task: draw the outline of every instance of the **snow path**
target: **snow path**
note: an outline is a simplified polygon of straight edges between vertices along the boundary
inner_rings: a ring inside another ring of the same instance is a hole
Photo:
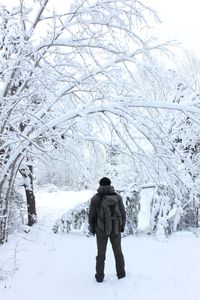
[[[39,222],[28,234],[22,233],[17,233],[13,235],[8,243],[0,248],[0,268],[5,262],[11,276],[5,281],[0,281],[0,300],[42,300],[46,299],[51,300],[63,299],[70,300],[103,300],[133,300],[200,300],[200,286],[199,282],[200,266],[199,254],[200,248],[200,238],[190,233],[184,232],[175,235],[166,242],[159,242],[153,237],[147,236],[129,237],[123,238],[122,245],[126,263],[127,277],[121,280],[116,279],[113,255],[109,244],[108,247],[105,274],[106,273],[105,281],[99,285],[94,279],[94,275],[96,248],[95,238],[86,238],[79,232],[73,232],[69,234],[52,233],[51,228],[57,216],[73,205],[70,201],[66,204],[66,200],[58,202],[58,193],[42,193],[40,197],[41,203],[38,207],[39,217]],[[65,192],[65,197],[73,194],[73,201],[80,202],[80,194],[70,193]],[[88,199],[89,193],[81,194],[81,201]]]

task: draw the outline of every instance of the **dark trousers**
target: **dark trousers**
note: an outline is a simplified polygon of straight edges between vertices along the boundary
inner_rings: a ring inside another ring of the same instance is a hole
[[[112,245],[112,247],[115,259],[116,270],[118,278],[124,277],[125,275],[125,264],[123,255],[121,247],[121,234],[116,234],[118,235],[109,235],[111,236],[103,235],[98,235],[96,236],[97,240],[97,247],[96,268],[96,274],[95,276],[97,280],[103,280],[104,276],[104,270],[106,254],[106,250],[108,239],[109,238]]]

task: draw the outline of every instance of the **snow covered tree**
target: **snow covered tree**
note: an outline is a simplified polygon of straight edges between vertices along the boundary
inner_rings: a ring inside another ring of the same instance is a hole
[[[200,180],[199,173],[199,166],[198,164],[200,152],[199,119],[198,117],[194,118],[193,115],[188,114],[185,117],[181,116],[177,118],[172,128],[172,134],[174,134],[174,151],[176,151],[180,154],[179,163],[179,173],[184,182],[178,182],[176,187],[180,189],[180,195],[182,199],[182,203],[184,210],[183,219],[180,226],[182,228],[191,227],[195,227],[199,225],[199,221],[198,219],[200,202],[199,201],[199,190],[198,188]],[[191,102],[196,102],[198,106],[199,98],[199,94],[185,98]],[[184,102],[184,96],[182,99]]]
[[[183,115],[176,113],[172,122],[171,129],[171,133],[173,137],[174,148],[173,151],[179,153],[179,172],[184,182],[178,182],[177,185],[180,190],[180,194],[182,198],[182,202],[183,212],[179,228],[184,229],[199,226],[199,211],[200,205],[199,188],[198,188],[200,180],[199,173],[199,167],[198,163],[200,152],[200,143],[199,128],[200,120],[199,116],[192,113],[187,113]],[[183,104],[184,103],[189,103],[193,106],[199,108],[199,104],[200,96],[199,91],[200,67],[200,63],[195,56],[188,53],[186,53],[184,59],[184,64],[182,63],[178,71],[180,72],[177,93],[173,101]]]
[[[162,183],[164,187],[163,192],[159,183],[157,194],[153,200],[152,205],[152,229],[157,230],[157,226],[158,220],[155,220],[154,216],[162,216],[160,228],[165,228],[163,232],[167,235],[172,231],[179,229],[185,229],[198,226],[199,222],[199,193],[198,189],[199,183],[199,168],[198,164],[199,150],[199,114],[194,111],[166,111],[162,116],[162,120],[160,120],[160,130],[159,137],[156,141],[155,146],[156,160],[160,176],[158,182]],[[167,95],[172,94],[168,99],[169,102],[181,105],[190,105],[191,108],[199,108],[199,96],[198,85],[196,81],[199,73],[198,69],[199,65],[196,60],[191,58],[190,62],[195,62],[195,67],[193,64],[193,69],[187,67],[188,72],[186,72],[187,60],[184,61],[184,69],[182,65],[178,70],[168,72],[169,77],[173,83],[168,89]],[[168,207],[167,217],[163,217],[162,206]]]
[[[84,122],[90,124],[104,121],[103,114],[107,111],[116,115],[121,115],[121,99],[117,100],[115,96],[115,88],[119,82],[119,73],[121,68],[125,68],[125,63],[137,65],[137,57],[144,56],[148,58],[151,50],[159,48],[159,44],[149,40],[144,40],[138,33],[144,24],[146,26],[145,14],[154,13],[138,1],[93,1],[89,2],[78,0],[71,5],[62,6],[62,13],[53,11],[50,0],[34,1],[34,5],[27,1],[19,1],[14,8],[8,9],[1,5],[0,14],[2,30],[0,39],[1,43],[0,50],[1,73],[0,84],[1,88],[0,145],[1,164],[0,187],[0,243],[6,242],[9,217],[9,206],[12,199],[12,192],[16,175],[22,162],[28,165],[43,152],[47,152],[52,147],[56,148],[65,147],[63,140],[67,140],[69,145],[74,140],[95,140],[95,129],[91,130],[91,125],[82,126]]]
[[[94,0],[90,1],[76,0],[70,6],[69,2],[62,4],[61,12],[54,10],[50,0],[35,0],[33,5],[32,1],[20,1],[16,3],[16,7],[7,9],[1,5],[0,10],[1,25],[2,29],[0,40],[0,63],[1,67],[0,78],[1,101],[0,106],[0,163],[1,167],[0,182],[0,243],[7,241],[7,231],[9,220],[10,206],[16,175],[22,165],[33,166],[39,158],[46,156],[52,157],[52,153],[55,149],[64,150],[68,153],[66,159],[69,163],[72,157],[81,163],[82,156],[80,149],[83,144],[103,145],[108,148],[112,146],[111,139],[111,131],[121,144],[121,151],[126,155],[138,159],[139,163],[135,164],[139,172],[141,163],[147,171],[149,177],[156,177],[154,173],[149,170],[154,168],[154,161],[145,154],[146,146],[136,141],[135,134],[146,139],[151,149],[157,146],[156,139],[162,140],[163,134],[158,128],[160,124],[156,118],[159,109],[173,109],[199,113],[199,108],[163,101],[151,97],[153,91],[144,93],[144,87],[135,80],[135,74],[141,73],[144,79],[149,73],[149,77],[160,78],[158,70],[155,66],[154,53],[165,49],[165,45],[160,45],[156,39],[149,38],[146,31],[148,26],[147,17],[157,18],[154,11],[137,0]]]

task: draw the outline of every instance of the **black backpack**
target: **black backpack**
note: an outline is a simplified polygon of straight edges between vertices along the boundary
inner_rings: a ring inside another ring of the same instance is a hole
[[[119,202],[118,198],[116,194],[111,194],[113,195],[104,195],[102,199],[100,201],[98,208],[98,213],[97,226],[101,231],[107,235],[114,234],[119,234],[121,231],[122,219],[121,212],[119,206]]]

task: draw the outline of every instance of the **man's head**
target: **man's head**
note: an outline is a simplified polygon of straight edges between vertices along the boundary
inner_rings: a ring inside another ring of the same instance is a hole
[[[100,186],[110,186],[111,185],[111,181],[108,177],[105,177],[101,178],[99,182]]]

